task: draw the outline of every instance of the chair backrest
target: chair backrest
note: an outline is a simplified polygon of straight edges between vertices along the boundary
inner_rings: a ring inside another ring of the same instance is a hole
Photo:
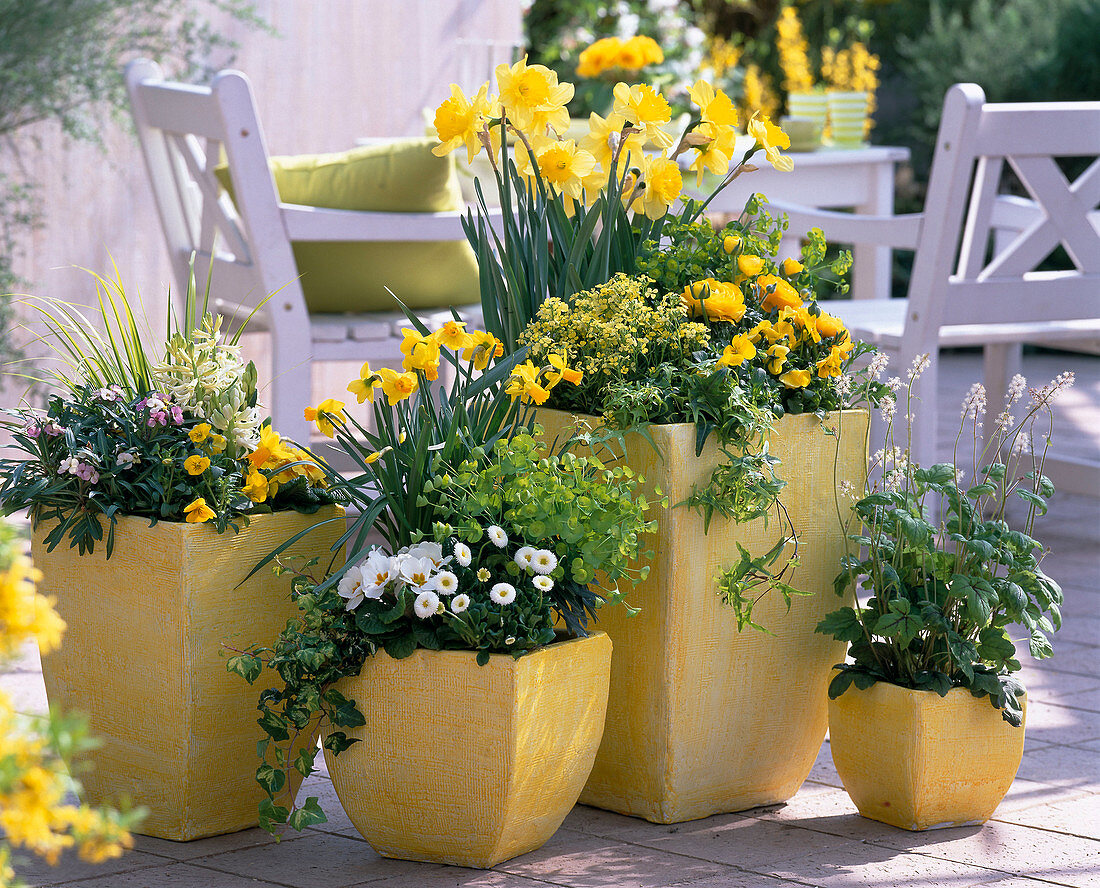
[[[945,98],[910,288],[905,337],[907,348],[915,353],[934,350],[940,326],[1043,322],[1100,317],[1100,164],[1100,102],[987,104],[977,84],[956,84]],[[1031,200],[1014,204],[1024,219],[1015,238],[996,237],[1003,209],[1013,209],[1013,201],[1002,194],[1007,170],[1012,172]],[[1060,245],[1074,267],[1067,270],[1035,270]],[[1070,182],[1057,161],[1070,158],[1082,171]]]
[[[268,164],[266,146],[248,79],[238,71],[225,71],[216,76],[209,87],[166,82],[158,64],[139,59],[127,66],[126,79],[134,120],[151,181],[179,292],[186,288],[192,254],[200,286],[212,270],[212,297],[218,312],[243,319],[277,290],[284,309],[308,323],[298,275]],[[213,172],[225,156],[233,185],[235,202],[223,192]],[[260,311],[255,317],[262,327],[266,312]]]

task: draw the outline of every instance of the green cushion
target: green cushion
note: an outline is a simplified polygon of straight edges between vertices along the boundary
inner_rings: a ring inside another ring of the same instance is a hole
[[[411,308],[421,309],[474,303],[480,299],[477,258],[464,240],[432,242],[294,242],[292,246],[307,306],[311,312],[326,313],[396,310],[397,306],[387,288]],[[464,209],[453,156],[437,157],[430,152],[437,140],[422,138],[372,145],[332,154],[274,157],[269,159],[277,190],[283,202],[330,209],[393,212],[444,212]],[[214,171],[220,183],[233,196],[228,168],[223,164]]]

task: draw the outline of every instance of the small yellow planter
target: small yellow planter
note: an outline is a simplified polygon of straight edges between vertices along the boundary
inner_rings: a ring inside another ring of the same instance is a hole
[[[825,734],[827,717],[826,690],[832,667],[844,657],[845,645],[813,632],[819,620],[839,606],[832,584],[844,546],[834,495],[833,471],[835,443],[814,416],[787,416],[778,422],[770,442],[771,452],[781,457],[780,476],[789,483],[781,496],[799,536],[801,561],[791,584],[814,594],[795,599],[788,614],[779,593],[769,592],[754,610],[754,619],[775,634],[738,630],[733,612],[717,595],[716,577],[738,558],[737,542],[757,556],[771,549],[782,530],[773,515],[766,529],[761,520],[739,525],[716,516],[705,535],[702,516],[685,506],[656,510],[657,530],[647,543],[655,552],[648,579],[632,587],[626,602],[641,609],[635,617],[616,607],[600,612],[600,624],[615,644],[606,731],[581,802],[661,823],[680,822],[782,801],[795,794],[811,770]],[[655,485],[676,505],[705,483],[723,456],[712,439],[697,458],[693,424],[651,426],[650,431],[661,454],[637,434],[627,436],[627,463],[646,478],[645,493],[652,500]],[[866,412],[845,411],[836,477],[862,490],[866,470]],[[574,419],[561,411],[539,410],[537,418],[551,438],[568,435]]]
[[[484,667],[476,665],[474,652],[420,650],[400,661],[380,653],[368,659],[359,677],[342,679],[335,687],[358,704],[367,724],[346,734],[361,740],[336,757],[326,748],[325,757],[339,799],[353,824],[377,852],[385,857],[485,868],[540,847],[553,835],[575,803],[592,766],[604,724],[611,653],[611,640],[602,631],[585,638],[558,642],[518,659],[495,654]]]
[[[255,782],[256,744],[265,735],[256,722],[257,689],[225,670],[225,645],[241,649],[254,642],[270,644],[297,610],[290,598],[289,578],[277,578],[266,568],[238,586],[256,563],[295,533],[343,512],[332,506],[311,515],[288,512],[256,515],[240,534],[219,534],[209,525],[161,522],[151,528],[145,519],[124,516],[117,521],[113,555],[108,561],[102,541],[91,555],[82,556],[64,543],[48,554],[44,545],[47,525],[39,525],[33,541],[34,562],[44,575],[40,590],[57,598],[57,608],[68,627],[60,649],[42,659],[50,705],[89,715],[91,735],[103,742],[89,755],[92,771],[79,774],[88,801],[98,804],[126,797],[151,811],[137,831],[155,837],[183,841],[240,830],[257,824],[257,804],[266,795]],[[339,520],[316,530],[289,550],[293,554],[327,555],[345,527]]]
[[[1011,727],[985,698],[974,698],[966,689],[954,688],[943,699],[934,692],[908,689],[880,681],[864,691],[853,687],[829,703],[830,742],[833,759],[844,786],[862,816],[913,831],[985,823],[991,816],[1011,786],[1023,755],[1024,727]]]

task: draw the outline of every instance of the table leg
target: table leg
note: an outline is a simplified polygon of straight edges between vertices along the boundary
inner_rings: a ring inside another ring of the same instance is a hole
[[[854,299],[890,298],[891,283],[892,252],[890,247],[863,244],[853,246],[854,265],[851,275],[851,295]],[[894,214],[894,162],[882,162],[868,168],[869,185],[867,202],[855,207],[856,213],[887,217]]]

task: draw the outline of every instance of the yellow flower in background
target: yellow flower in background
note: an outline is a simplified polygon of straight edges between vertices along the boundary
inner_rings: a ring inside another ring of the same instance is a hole
[[[671,107],[662,95],[646,84],[630,85],[620,82],[614,88],[614,114],[619,116],[642,131],[646,140],[662,150],[672,147],[674,138],[661,127],[671,121]]]
[[[709,322],[720,321],[735,322],[741,320],[746,310],[744,296],[739,287],[731,283],[717,281],[713,277],[687,285],[680,298],[693,317],[705,317]]]
[[[703,121],[721,126],[736,127],[738,123],[738,113],[732,101],[723,90],[714,88],[711,84],[704,80],[700,79],[687,89],[692,100],[700,109],[700,116]]]
[[[190,456],[185,459],[184,464],[185,469],[190,475],[195,476],[203,474],[210,466],[210,459],[201,455],[196,454]]]
[[[462,356],[464,361],[471,361],[476,369],[480,371],[484,370],[492,359],[501,357],[503,353],[503,345],[494,335],[485,331],[476,331],[470,335],[473,340],[472,344],[464,349]]]
[[[622,42],[618,37],[607,37],[596,41],[581,52],[575,72],[579,77],[592,78],[598,77],[603,71],[615,68]]]
[[[734,154],[737,132],[732,126],[722,126],[708,122],[703,122],[694,128],[687,137],[696,155],[688,168],[697,173],[697,187],[701,188],[704,174],[708,170],[718,176],[723,176],[728,172]]]
[[[482,137],[492,113],[493,102],[488,96],[489,83],[484,83],[473,98],[468,98],[457,84],[451,84],[451,97],[443,101],[435,113],[434,124],[436,132],[441,144],[431,150],[438,156],[444,156],[464,144],[467,150],[468,163],[472,161],[483,146]],[[499,133],[489,128],[495,155],[499,146]]]
[[[29,640],[37,640],[43,654],[49,653],[58,647],[66,625],[53,608],[53,599],[36,592],[36,584],[41,578],[41,573],[33,567],[31,560],[25,556],[20,555],[13,558],[6,569],[0,569],[0,629],[0,658],[5,658],[14,654],[20,645]]]
[[[763,116],[755,112],[747,127],[748,134],[756,139],[757,144],[765,150],[765,154],[768,160],[777,171],[790,172],[794,167],[792,159],[779,153],[780,149],[788,149],[790,145],[790,139],[781,128],[772,123],[767,116]]]
[[[625,41],[615,36],[599,39],[581,52],[575,74],[587,78],[595,78],[607,71],[617,69],[636,71],[650,64],[661,64],[664,60],[664,55],[659,45],[652,38],[642,35],[637,35]]]
[[[633,183],[633,189],[627,182],[626,201],[631,209],[644,212],[647,217],[654,220],[659,219],[667,213],[672,203],[680,197],[683,187],[682,176],[678,164],[663,153],[659,155],[645,154],[642,159],[640,178]]]
[[[764,269],[765,263],[762,257],[749,254],[743,254],[737,258],[737,267],[741,274],[750,277],[757,275]]]
[[[440,329],[432,333],[431,337],[439,344],[453,351],[458,351],[469,347],[474,344],[474,337],[465,331],[465,322],[452,320],[445,322]]]
[[[568,111],[565,106],[573,99],[574,87],[568,83],[559,84],[556,73],[542,65],[527,65],[527,56],[512,65],[503,64],[496,67],[496,74],[499,91],[499,100],[505,113],[513,124],[522,131],[537,134],[536,119],[560,133],[569,127]]]
[[[812,381],[812,372],[808,369],[792,369],[778,377],[784,386],[791,389],[804,388]]]
[[[269,491],[269,486],[267,477],[262,473],[258,471],[251,471],[242,490],[242,491],[253,503],[262,503],[267,500]]]
[[[718,362],[719,366],[740,366],[743,362],[754,359],[758,351],[747,334],[739,334],[733,338],[730,344],[726,346]]]
[[[636,35],[622,43],[618,54],[617,67],[631,71],[636,71],[651,64],[660,64],[664,62],[664,54],[658,43],[650,37],[643,35]]]
[[[382,383],[383,392],[391,404],[408,398],[418,390],[418,380],[416,374],[411,372],[399,373],[389,368],[383,367],[378,370]]]
[[[307,407],[304,411],[304,418],[309,421],[314,422],[321,433],[327,437],[334,438],[334,429],[332,418],[342,421],[345,402],[330,398],[324,400],[314,408]]]
[[[215,514],[206,503],[205,498],[200,497],[193,500],[184,510],[186,523],[203,523],[215,518]]]
[[[211,427],[209,423],[200,423],[189,431],[188,436],[193,443],[200,444],[207,440],[211,433]]]
[[[774,375],[779,375],[787,359],[790,349],[785,346],[774,344],[768,348],[767,353],[768,360],[766,366],[767,371]]]
[[[830,351],[827,357],[821,360],[816,363],[817,375],[821,378],[836,377],[840,376],[845,355],[841,349],[834,347]]]
[[[804,268],[803,264],[794,258],[788,258],[783,261],[782,266],[783,273],[789,278],[795,276],[801,272]]]
[[[775,275],[768,274],[758,277],[756,281],[757,293],[761,300],[761,307],[763,311],[770,311],[776,308],[782,309],[786,308],[797,309],[803,306],[802,300],[797,290],[787,281]]]
[[[776,23],[777,37],[776,44],[781,68],[784,74],[783,88],[789,93],[811,91],[814,86],[814,79],[807,51],[808,43],[804,37],[801,23],[793,6],[786,6],[782,11]]]
[[[361,368],[359,377],[348,384],[347,391],[355,395],[359,404],[367,400],[374,402],[374,389],[382,384],[380,378],[376,372],[371,369],[369,362],[365,362]]]

